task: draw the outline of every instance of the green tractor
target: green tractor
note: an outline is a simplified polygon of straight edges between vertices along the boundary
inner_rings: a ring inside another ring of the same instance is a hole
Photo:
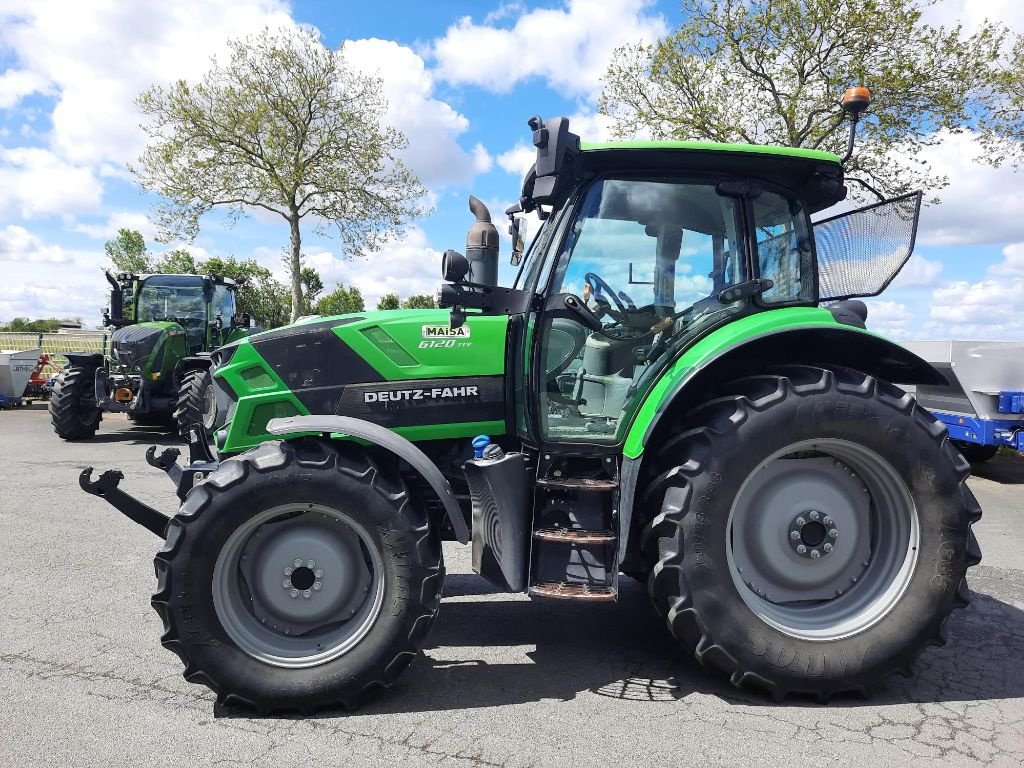
[[[104,325],[115,329],[110,337],[109,357],[96,353],[68,353],[68,364],[55,380],[48,408],[55,433],[64,440],[82,440],[94,437],[104,412],[126,413],[131,421],[142,424],[162,425],[174,423],[183,434],[190,425],[198,423],[213,428],[216,400],[210,374],[211,350],[248,334],[249,318],[236,312],[236,283],[229,278],[183,274],[133,275],[104,273],[112,287],[109,311],[104,313]]]
[[[146,456],[174,480],[182,506],[170,519],[117,488],[120,472],[82,473],[79,484],[166,540],[155,559],[157,586],[151,602],[164,623],[163,644],[183,660],[186,680],[211,687],[219,700],[268,712],[356,706],[366,693],[390,685],[424,647],[445,585],[442,540],[471,544],[473,569],[498,588],[548,601],[617,601],[624,573],[642,581],[671,635],[700,662],[737,685],[762,689],[775,697],[865,692],[895,672],[906,673],[926,645],[940,643],[950,610],[967,604],[966,569],[981,559],[971,528],[981,512],[965,482],[970,470],[939,423],[897,384],[939,384],[943,376],[919,357],[865,329],[866,306],[852,297],[879,294],[908,260],[917,226],[918,193],[815,221],[811,218],[847,196],[842,159],[829,153],[788,148],[677,142],[582,143],[563,118],[530,121],[537,158],[512,215],[514,286],[497,285],[498,235],[485,207],[475,199],[467,253],[445,253],[439,310],[370,312],[307,320],[229,344],[214,353],[214,382],[221,407],[211,436],[220,458],[214,458],[201,428],[190,430],[190,464],[179,467],[175,449]],[[526,253],[522,253],[522,212],[535,212],[544,223]]]

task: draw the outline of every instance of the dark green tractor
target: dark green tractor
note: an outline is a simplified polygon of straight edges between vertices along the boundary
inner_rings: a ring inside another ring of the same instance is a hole
[[[762,689],[775,696],[867,691],[894,672],[907,672],[924,647],[941,642],[949,612],[967,601],[965,572],[981,558],[971,527],[981,513],[965,482],[970,470],[942,427],[897,385],[938,383],[943,377],[922,359],[866,329],[863,296],[880,293],[911,256],[920,200],[916,194],[823,218],[847,193],[841,158],[815,150],[677,142],[582,144],[561,118],[545,122],[531,120],[538,159],[510,213],[518,246],[523,212],[536,212],[543,223],[529,250],[512,252],[518,273],[512,288],[497,285],[498,233],[478,200],[466,254],[446,252],[440,310],[368,312],[306,321],[231,343],[214,353],[214,381],[220,405],[211,454],[201,428],[190,434],[191,462],[181,468],[174,452],[147,456],[176,482],[181,507],[171,519],[118,490],[119,472],[82,473],[81,484],[166,540],[156,557],[157,589],[151,601],[164,623],[163,644],[184,661],[186,679],[213,688],[219,699],[268,711],[356,705],[367,692],[390,685],[426,644],[444,586],[443,539],[471,545],[474,570],[499,588],[542,600],[617,601],[623,573],[643,581],[668,630],[698,661],[738,685]]]
[[[94,437],[104,412],[124,413],[135,423],[156,425],[175,424],[183,434],[189,425],[198,423],[213,428],[216,402],[210,371],[212,349],[246,336],[250,320],[236,311],[236,286],[233,280],[221,277],[180,274],[135,275],[123,273],[116,276],[105,273],[112,287],[110,311],[104,314],[104,325],[114,328],[109,341],[109,356],[93,353],[68,353],[69,363],[56,379],[48,408],[56,435],[69,441]]]

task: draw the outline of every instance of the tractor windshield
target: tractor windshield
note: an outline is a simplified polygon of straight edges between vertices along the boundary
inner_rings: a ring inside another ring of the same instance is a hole
[[[580,296],[603,325],[596,333],[569,316],[546,319],[541,339],[546,382],[541,396],[546,436],[558,439],[614,439],[624,408],[633,393],[672,357],[671,350],[697,329],[744,308],[744,302],[724,303],[718,298],[723,289],[748,280],[741,200],[716,193],[716,179],[605,179],[594,182],[577,208],[554,266],[549,292]]]
[[[172,278],[161,276],[148,279],[143,283],[138,299],[138,318],[139,322],[156,321],[177,321],[206,322],[206,308],[202,281],[200,277],[184,276]]]

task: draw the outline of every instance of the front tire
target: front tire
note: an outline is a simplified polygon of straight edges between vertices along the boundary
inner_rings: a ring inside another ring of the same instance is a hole
[[[187,435],[189,427],[196,424],[201,424],[209,434],[214,428],[217,414],[216,399],[211,374],[207,369],[188,371],[183,375],[173,416],[177,424],[180,434]]]
[[[970,526],[982,513],[965,483],[970,468],[948,440],[945,428],[902,391],[860,373],[791,366],[778,374],[741,379],[679,421],[657,455],[662,468],[647,487],[646,498],[661,508],[645,530],[642,544],[655,556],[648,591],[671,632],[703,664],[724,673],[735,686],[754,685],[780,699],[791,693],[807,693],[824,700],[841,691],[866,692],[893,672],[910,673],[912,660],[929,644],[944,643],[943,628],[952,609],[967,605],[966,569],[980,561],[980,551]]]
[[[71,365],[58,374],[54,383],[48,405],[49,412],[55,433],[62,439],[72,441],[92,438],[97,431],[102,417],[101,411],[95,406],[95,401],[85,397],[93,385],[93,370]]]
[[[208,479],[192,490],[169,527],[166,543],[155,559],[158,586],[151,602],[164,622],[163,644],[185,662],[184,678],[215,690],[219,702],[247,704],[262,713],[274,711],[311,711],[339,704],[353,708],[368,691],[390,685],[421,649],[438,610],[444,575],[439,534],[424,511],[412,503],[400,478],[376,463],[359,447],[304,440],[293,443],[272,442],[224,462]]]

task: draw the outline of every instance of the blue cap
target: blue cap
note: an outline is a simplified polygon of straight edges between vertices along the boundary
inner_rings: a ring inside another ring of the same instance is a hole
[[[491,441],[489,435],[480,435],[472,439],[472,445],[474,452],[474,458],[482,458],[484,450]]]

